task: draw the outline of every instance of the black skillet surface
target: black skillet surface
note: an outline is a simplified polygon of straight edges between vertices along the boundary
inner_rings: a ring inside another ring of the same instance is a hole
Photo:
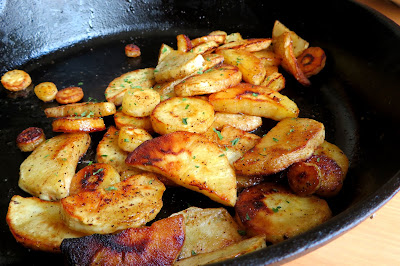
[[[31,76],[34,84],[50,80],[60,88],[79,84],[85,91],[85,100],[92,98],[104,101],[104,90],[112,79],[127,71],[156,65],[158,50],[162,42],[175,46],[175,35],[183,33],[193,38],[214,30],[242,33],[244,37],[270,37],[274,19],[279,20],[315,46],[321,46],[327,53],[327,65],[319,75],[311,78],[312,86],[307,88],[301,86],[286,73],[287,84],[282,93],[295,100],[300,109],[300,116],[313,118],[324,123],[326,128],[326,139],[342,148],[349,158],[351,163],[343,191],[336,197],[328,200],[335,215],[330,221],[306,233],[260,251],[226,262],[226,264],[254,265],[285,262],[303,254],[334,238],[369,216],[388,200],[400,188],[399,162],[397,153],[400,148],[399,136],[400,108],[400,29],[395,24],[372,11],[350,1],[185,1],[95,1],[91,0],[73,1],[60,1],[44,0],[39,2],[5,1],[0,2],[0,56],[0,73],[17,68],[26,70]],[[52,136],[50,120],[44,117],[43,109],[55,103],[41,103],[30,90],[26,95],[11,94],[0,87],[0,161],[2,172],[0,181],[1,207],[0,265],[33,265],[62,264],[61,256],[31,251],[17,244],[8,229],[5,219],[8,204],[11,197],[16,194],[28,196],[17,187],[19,166],[27,155],[20,152],[15,145],[15,139],[18,133],[30,126],[43,127],[48,138]],[[202,207],[219,206],[199,194],[182,189],[168,189],[164,197],[165,206],[159,215],[158,219],[191,205]],[[142,57],[135,59],[129,59],[123,55],[124,44],[134,42],[142,48]],[[266,132],[275,122],[265,121],[265,125],[258,133]],[[79,167],[85,166],[85,161],[92,158],[94,152],[89,152]],[[94,142],[102,137],[102,133],[92,134]]]

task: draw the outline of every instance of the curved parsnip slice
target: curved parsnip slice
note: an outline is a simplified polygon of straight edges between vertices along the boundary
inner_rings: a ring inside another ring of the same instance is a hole
[[[35,86],[34,91],[34,92],[39,99],[45,102],[49,102],[54,100],[58,91],[58,90],[55,84],[51,82],[43,82]]]
[[[314,120],[305,118],[288,118],[281,121],[265,135],[255,147],[244,154],[244,156],[233,164],[235,169],[238,174],[251,176],[252,175],[269,175],[284,170],[292,164],[309,158],[317,147],[324,142],[325,130],[323,124]]]
[[[70,116],[89,117],[100,117],[112,115],[116,113],[116,108],[114,104],[110,102],[86,102],[82,103],[77,103],[48,108],[47,107],[44,111],[47,117],[51,117],[54,118]]]
[[[245,227],[249,236],[260,235],[265,235],[267,242],[277,243],[300,234],[326,221],[332,217],[332,213],[326,201],[315,196],[302,197],[295,194],[285,187],[276,183],[263,183],[244,190],[239,196],[235,208],[237,221]],[[255,208],[248,206],[258,206]]]
[[[287,32],[290,34],[290,37],[293,43],[293,48],[294,56],[297,57],[306,49],[308,48],[309,44],[309,43],[300,37],[293,31],[290,30],[280,22],[281,21],[276,20],[273,27],[272,36],[274,43],[276,38]]]
[[[212,41],[216,42],[218,44],[223,44],[226,38],[226,32],[225,35],[222,33],[211,33],[208,35],[204,36],[191,40],[193,46],[195,47],[204,43],[206,43]],[[211,35],[212,34],[214,35]]]
[[[98,117],[64,117],[55,119],[52,123],[52,127],[54,132],[74,133],[81,132],[89,132],[87,133],[101,131],[106,129],[103,119]]]
[[[194,73],[203,69],[204,58],[200,54],[190,53],[191,52],[186,53],[178,51],[171,51],[157,66],[154,72],[155,81],[158,83],[168,82],[173,80],[183,78]]]
[[[195,98],[174,97],[174,98],[169,99],[162,102],[154,109],[150,117],[154,131],[160,134],[165,134],[177,131],[184,131],[202,133],[206,131],[211,125],[214,119],[214,110],[211,104],[203,100]]]
[[[32,81],[30,75],[24,71],[22,70],[13,70],[6,72],[1,78],[1,82],[4,87],[5,88],[10,91],[20,91],[25,89],[30,85]]]
[[[190,51],[197,54],[209,54],[215,50],[218,46],[218,44],[214,41],[208,41],[210,42],[203,43],[195,47]]]
[[[127,229],[119,233],[110,235],[93,235],[76,239],[68,239],[62,242],[61,249],[67,258],[70,265],[173,265],[182,248],[185,238],[185,226],[182,215],[179,215],[154,222],[150,227],[134,228]]]
[[[300,68],[306,77],[309,77],[317,74],[324,68],[326,61],[326,56],[324,50],[319,47],[310,47],[303,51],[303,52],[297,59],[299,63]]]
[[[171,47],[165,44],[162,44],[159,51],[158,62],[159,63],[172,51],[173,51],[175,50]]]
[[[203,71],[205,71],[223,63],[224,59],[225,58],[221,55],[216,54],[212,53],[214,54],[204,54],[203,57],[205,61],[204,62],[203,66]]]
[[[117,128],[119,129],[125,126],[128,126],[137,128],[141,128],[149,132],[153,131],[150,119],[150,116],[146,117],[136,117],[128,115],[127,115],[121,111],[117,111],[114,116],[114,121]]]
[[[86,234],[69,229],[63,222],[60,215],[60,202],[52,202],[39,199],[35,197],[26,198],[16,195],[11,198],[8,209],[6,220],[11,232],[17,241],[26,247],[31,249],[49,252],[60,252],[60,246],[63,239],[80,237]]]
[[[160,101],[160,94],[156,91],[152,89],[141,89],[137,88],[135,89],[129,89],[125,92],[122,103],[122,110],[125,114],[137,117],[145,117],[150,115],[153,110]]]
[[[148,173],[144,173],[129,178],[121,182],[106,188],[93,191],[82,192],[65,198],[61,200],[61,216],[64,222],[68,227],[77,231],[84,232],[89,234],[98,233],[104,234],[111,233],[121,230],[143,226],[149,221],[155,218],[162,206],[162,195],[165,190],[165,186],[158,180],[154,174]]]
[[[304,74],[300,67],[293,50],[293,46],[291,38],[289,32],[284,33],[275,39],[273,48],[275,53],[282,58],[281,64],[283,68],[294,76],[298,82],[305,86],[309,86],[311,84],[307,77]]]
[[[143,129],[131,127],[122,127],[119,132],[118,139],[118,144],[121,149],[128,152],[132,152],[135,149],[141,144],[145,141],[152,139],[152,137],[148,132]]]
[[[224,153],[219,149],[217,145],[211,142],[205,137],[199,134],[187,132],[175,132],[147,141],[141,145],[130,154],[126,160],[127,164],[141,169],[158,173],[167,177],[172,180],[177,184],[187,188],[201,193],[207,196],[213,200],[225,205],[234,206],[236,199],[236,181],[235,174],[226,157],[220,155]]]
[[[248,115],[258,116],[280,121],[285,118],[298,116],[299,110],[296,104],[287,97],[277,92],[262,86],[255,86],[250,84],[242,83],[234,87],[210,95],[209,99],[210,103],[214,106],[214,110],[217,111],[229,113],[240,113]]]
[[[78,171],[74,176],[71,181],[69,195],[77,194],[81,192],[88,191],[93,191],[99,188],[105,188],[110,186],[116,183],[120,182],[120,176],[118,173],[111,165],[103,163],[96,163],[87,166]]]
[[[264,39],[258,38],[254,38],[252,39],[240,40],[227,43],[218,47],[216,51],[217,53],[222,50],[227,49],[244,50],[250,52],[254,52],[266,49],[271,45],[272,39],[268,38],[262,38]]]
[[[190,39],[187,35],[181,34],[179,35],[177,35],[177,50],[182,52],[186,52],[190,51],[193,47],[192,43],[191,43]]]
[[[258,85],[264,80],[266,73],[265,67],[264,66],[260,59],[255,56],[251,53],[244,50],[225,49],[217,52],[224,56],[224,62],[233,66],[237,66],[242,73],[243,77],[243,80],[251,84]]]
[[[128,88],[151,88],[155,84],[154,77],[154,68],[146,68],[144,69],[140,69],[126,73],[115,79],[109,84],[105,91],[105,96],[107,101],[113,103],[117,106],[121,105],[123,97]]]
[[[266,49],[258,51],[251,53],[260,59],[263,63],[265,67],[278,66],[279,66],[281,62],[281,58],[274,53],[271,49]]]
[[[214,93],[239,84],[242,79],[242,74],[237,67],[229,65],[223,65],[218,67],[212,68],[203,72],[203,73],[186,78],[185,80],[175,85],[174,90],[177,96],[190,96],[207,94]]]
[[[284,77],[281,73],[276,72],[269,75],[265,78],[265,80],[259,85],[264,86],[271,90],[276,91],[278,92],[284,88],[285,88],[286,81]]]
[[[254,116],[241,114],[235,114],[219,112],[216,112],[215,115],[214,121],[211,127],[216,129],[219,130],[223,128],[224,126],[229,125],[238,129],[245,131],[252,131],[256,129],[262,125],[262,118],[258,116]]]
[[[24,152],[31,152],[43,142],[46,140],[46,139],[45,135],[42,129],[37,127],[29,127],[21,132],[17,137],[16,142],[19,149]]]
[[[68,196],[71,180],[73,178],[79,158],[84,155],[88,148],[90,143],[90,137],[88,133],[76,133],[74,134],[62,134],[47,140],[35,149],[24,161],[20,167],[20,173],[19,184],[20,188],[34,196],[38,197],[45,200],[57,200]]]

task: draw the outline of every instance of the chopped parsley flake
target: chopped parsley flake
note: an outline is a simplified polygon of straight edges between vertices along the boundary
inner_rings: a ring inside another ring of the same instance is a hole
[[[248,233],[247,232],[243,230],[238,230],[236,231],[240,234],[238,235],[244,236]]]
[[[245,217],[247,221],[250,221],[251,219],[249,215],[247,214],[249,213],[246,213],[246,217]]]
[[[106,191],[110,191],[117,190],[117,188],[113,186],[112,186],[105,188]]]
[[[222,140],[223,138],[222,134],[221,133],[221,132],[214,128],[213,127],[213,131],[217,134],[219,139]]]
[[[273,137],[273,141],[278,142],[279,140],[277,138]]]
[[[187,122],[187,120],[188,118],[182,118],[182,123],[185,125],[189,124]]]
[[[235,139],[231,141],[232,146],[234,146],[239,142],[240,138],[235,138]]]
[[[101,168],[96,171],[92,173],[94,174],[92,175],[95,175],[99,173],[105,169]]]
[[[277,206],[276,208],[272,208],[272,210],[275,214],[276,213],[280,210],[278,209],[281,209],[281,206]]]

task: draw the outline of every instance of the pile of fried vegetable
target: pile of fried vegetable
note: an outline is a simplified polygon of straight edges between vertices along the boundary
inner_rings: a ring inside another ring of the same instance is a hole
[[[33,151],[20,166],[19,187],[33,196],[26,198],[16,195],[11,199],[7,215],[7,223],[16,240],[28,248],[52,252],[63,252],[71,264],[144,265],[201,265],[236,257],[295,236],[328,220],[333,214],[324,198],[336,195],[342,187],[348,167],[348,159],[338,147],[325,141],[325,129],[323,123],[307,118],[300,118],[297,104],[280,92],[285,88],[285,78],[278,70],[282,68],[304,86],[310,85],[310,77],[322,70],[325,64],[325,53],[320,47],[312,47],[295,33],[276,20],[271,38],[243,39],[239,33],[228,34],[220,30],[192,40],[186,35],[177,35],[177,50],[164,44],[160,47],[157,67],[134,70],[114,79],[105,90],[106,102],[77,102],[83,97],[82,90],[72,87],[60,94],[52,83],[46,83],[35,89],[36,96],[45,101],[56,99],[62,105],[46,109],[46,116],[53,119],[53,131],[62,133],[46,141],[42,130],[30,127],[18,136],[17,143],[22,151]],[[176,186],[180,186],[200,193],[221,204],[220,208],[205,209],[192,207],[145,226],[154,219],[163,207],[162,197],[165,190]],[[96,149],[96,161],[76,172],[77,164],[89,147],[91,141],[90,132],[107,130]],[[250,133],[262,125],[263,119],[277,120],[276,125],[263,137]],[[24,78],[17,80],[14,73],[5,77],[3,84],[15,89]],[[141,56],[137,45],[128,45],[126,49],[127,56]],[[272,182],[268,176],[283,172],[287,182]],[[114,116],[115,125],[105,126],[103,116]],[[234,207],[235,217],[231,216],[223,206]]]

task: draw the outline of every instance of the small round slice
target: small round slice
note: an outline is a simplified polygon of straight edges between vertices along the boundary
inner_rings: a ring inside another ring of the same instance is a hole
[[[150,117],[154,131],[162,135],[177,131],[185,131],[197,133],[205,133],[214,121],[214,109],[212,105],[206,101],[195,98],[174,97],[160,103],[153,111]]]
[[[296,59],[299,63],[300,68],[306,77],[309,77],[318,74],[325,66],[326,61],[326,57],[325,53],[323,49],[319,47],[310,47],[303,51],[303,53]]]
[[[32,151],[44,141],[46,140],[45,135],[42,129],[37,127],[29,127],[21,132],[17,137],[16,141],[19,149],[24,152],[30,152]]]
[[[128,57],[139,57],[141,54],[140,48],[137,45],[133,44],[129,44],[125,46],[125,55]]]
[[[137,117],[142,117],[149,116],[153,110],[160,101],[160,94],[156,91],[152,89],[144,88],[131,88],[133,89],[128,89],[125,93],[123,97],[122,104],[122,110],[125,114]]]
[[[52,125],[54,133],[55,132],[73,133],[80,132],[89,132],[87,133],[101,131],[106,129],[103,119],[98,117],[93,117],[89,118],[83,117],[65,117],[63,118],[59,118],[53,121]]]
[[[132,152],[134,150],[141,144],[147,140],[153,139],[152,138],[152,136],[145,130],[140,128],[128,127],[122,127],[119,132],[118,139],[118,146],[123,150],[128,152]]]
[[[114,115],[114,121],[117,128],[120,129],[125,126],[132,126],[132,127],[145,129],[146,131],[151,132],[153,131],[150,119],[150,116],[144,117],[136,117],[128,115],[127,115],[121,111],[117,111]]]
[[[12,70],[7,72],[1,77],[1,82],[4,87],[5,88],[10,91],[20,91],[25,89],[30,85],[32,81],[30,76],[29,75],[29,74],[22,70]]]
[[[54,83],[50,82],[44,82],[39,84],[34,88],[34,92],[39,99],[45,102],[49,102],[54,100],[58,91],[56,86]]]
[[[56,97],[56,101],[61,104],[66,104],[75,103],[79,101],[83,98],[84,94],[82,88],[78,87],[67,87],[69,88],[65,88],[57,92]]]

